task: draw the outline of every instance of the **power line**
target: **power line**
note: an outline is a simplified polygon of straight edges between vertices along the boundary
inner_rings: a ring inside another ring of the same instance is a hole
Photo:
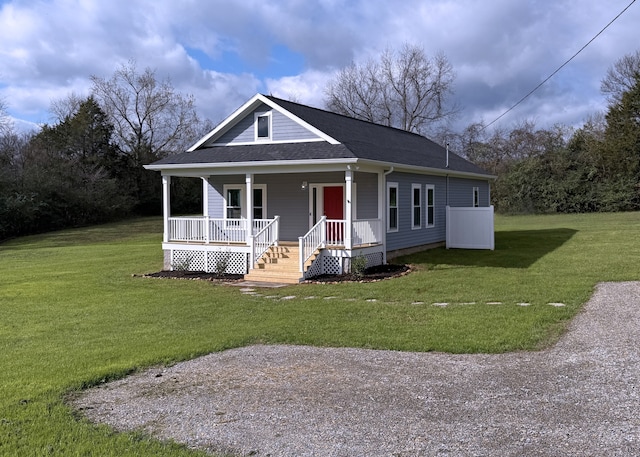
[[[481,131],[484,130],[499,120],[519,105],[541,87],[565,66],[570,62],[586,48],[624,13],[629,9],[636,0],[632,0],[629,4],[603,28],[590,40],[572,56],[560,66],[544,80],[528,93],[512,106],[491,122],[482,128]]]

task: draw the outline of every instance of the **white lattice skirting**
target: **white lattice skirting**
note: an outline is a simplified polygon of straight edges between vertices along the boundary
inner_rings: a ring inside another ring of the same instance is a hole
[[[342,274],[351,270],[351,264],[352,258],[348,257],[346,253],[330,254],[325,251],[323,251],[319,257],[317,257],[313,263],[304,274],[304,278],[307,279],[324,274]],[[362,254],[362,255],[366,260],[366,269],[372,266],[381,265],[383,262],[383,252],[370,252],[372,253]]]
[[[165,262],[171,270],[202,271],[209,273],[243,274],[247,274],[248,270],[248,256],[246,252],[206,251],[172,249],[165,253]],[[169,258],[167,259],[167,253]]]

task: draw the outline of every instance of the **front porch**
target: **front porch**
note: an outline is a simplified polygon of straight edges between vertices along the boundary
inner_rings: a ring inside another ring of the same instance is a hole
[[[238,170],[217,170],[195,176],[187,172],[174,171],[175,175],[202,180],[202,214],[194,216],[171,215],[171,175],[163,174],[163,213],[164,217],[163,244],[165,269],[184,269],[223,273],[248,274],[254,270],[271,270],[271,263],[288,263],[288,279],[296,281],[326,272],[339,273],[350,271],[351,257],[365,256],[371,266],[386,262],[385,237],[383,218],[384,175],[380,172],[356,170],[349,166],[334,164],[312,164],[304,169],[283,167],[260,169],[261,173],[243,173]],[[286,253],[273,249],[286,243],[290,248]],[[281,254],[276,262],[276,253]]]
[[[168,270],[182,269],[221,273],[248,274],[255,269],[261,269],[261,277],[267,278],[266,270],[273,269],[275,278],[284,281],[294,282],[327,272],[338,273],[349,271],[351,257],[363,255],[370,265],[383,263],[383,225],[381,219],[347,220],[333,220],[322,216],[316,225],[295,242],[280,239],[280,217],[276,216],[272,219],[223,219],[206,216],[166,217],[163,249],[165,253],[164,268]],[[275,255],[278,245],[287,245],[286,255]],[[276,269],[273,264],[280,264]],[[288,265],[283,271],[283,265]]]

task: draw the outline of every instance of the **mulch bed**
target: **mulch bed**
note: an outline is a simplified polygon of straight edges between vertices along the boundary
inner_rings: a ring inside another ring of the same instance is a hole
[[[142,275],[142,276],[147,277],[171,279],[203,280],[215,282],[234,282],[243,280],[245,276],[238,274],[225,274],[221,275],[214,273],[208,273],[200,271],[166,271],[164,270],[159,272]]]
[[[327,283],[352,282],[373,282],[400,276],[408,274],[411,270],[408,265],[390,264],[380,265],[367,268],[362,275],[347,274],[337,275],[320,275],[304,282]]]
[[[305,283],[329,283],[352,282],[373,282],[400,276],[407,274],[411,271],[409,265],[388,264],[384,265],[374,266],[366,269],[363,274],[358,276],[353,274],[331,275],[321,275],[305,281]],[[244,280],[244,275],[234,274],[225,274],[221,275],[214,273],[183,271],[159,271],[159,272],[142,275],[144,277],[175,279],[200,280],[223,283],[230,283]]]

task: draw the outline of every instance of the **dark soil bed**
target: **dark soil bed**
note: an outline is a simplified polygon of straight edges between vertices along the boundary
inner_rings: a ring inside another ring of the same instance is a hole
[[[307,283],[327,283],[350,282],[369,282],[376,281],[404,275],[410,272],[410,267],[406,265],[388,264],[367,268],[362,275],[347,274],[337,275],[319,275],[304,282]],[[213,273],[185,271],[166,271],[162,271],[143,275],[145,277],[176,279],[205,280],[207,281],[227,283],[240,281],[244,279],[244,275],[234,274],[225,274],[221,275]]]
[[[164,270],[159,272],[147,274],[143,275],[146,277],[178,279],[205,280],[215,282],[233,282],[243,280],[245,276],[238,274],[226,274],[220,275],[215,273],[211,273],[191,271],[166,271]]]
[[[389,264],[385,265],[380,265],[367,268],[362,275],[347,274],[337,275],[320,275],[310,279],[306,282],[334,283],[335,282],[370,282],[404,275],[410,272],[410,268],[408,265]]]

